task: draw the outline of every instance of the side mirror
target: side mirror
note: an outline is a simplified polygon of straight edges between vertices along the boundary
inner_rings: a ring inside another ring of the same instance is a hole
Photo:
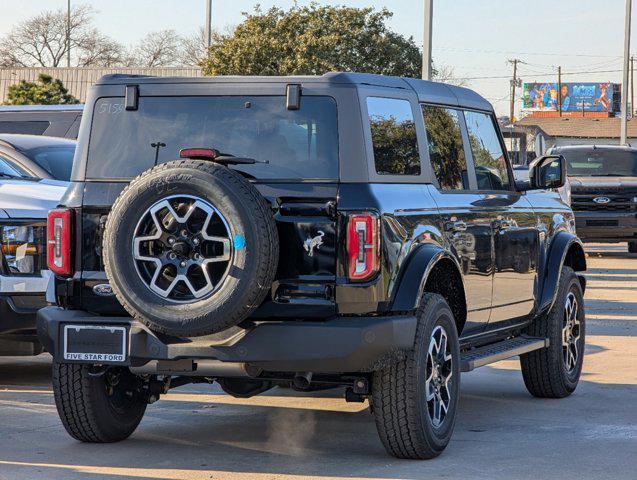
[[[566,161],[562,155],[545,155],[532,161],[529,166],[529,181],[517,186],[522,190],[545,189],[556,189],[564,186],[566,179]]]

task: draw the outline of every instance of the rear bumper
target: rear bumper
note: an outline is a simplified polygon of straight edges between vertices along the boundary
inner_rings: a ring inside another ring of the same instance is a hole
[[[363,317],[337,317],[321,322],[284,321],[262,322],[241,331],[229,339],[219,342],[202,337],[193,339],[179,339],[155,334],[144,325],[128,317],[100,317],[81,311],[65,310],[58,307],[46,307],[38,312],[37,326],[39,339],[56,361],[64,361],[61,349],[62,328],[65,324],[112,325],[126,326],[128,337],[128,357],[124,365],[141,366],[153,360],[211,359],[223,362],[242,363],[257,367],[267,371],[288,372],[309,371],[317,373],[342,373],[374,371],[389,363],[401,360],[407,350],[412,349],[416,328],[416,318],[411,316]]]
[[[575,211],[576,227],[577,233],[580,238],[585,241],[614,242],[622,242],[630,240],[637,240],[637,213],[633,212],[623,212]]]

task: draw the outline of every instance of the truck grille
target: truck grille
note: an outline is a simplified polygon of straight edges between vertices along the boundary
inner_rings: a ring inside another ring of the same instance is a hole
[[[620,191],[581,191],[579,190],[572,193],[571,206],[574,211],[593,211],[616,212],[637,212],[637,202],[634,201],[637,196],[637,191],[632,192]],[[598,203],[593,200],[600,197],[605,197],[611,200],[607,203]]]
[[[1,261],[0,272],[6,276],[27,276],[40,275],[41,271],[47,269],[46,256],[46,224],[42,221],[29,221],[25,222],[14,221],[0,224]]]

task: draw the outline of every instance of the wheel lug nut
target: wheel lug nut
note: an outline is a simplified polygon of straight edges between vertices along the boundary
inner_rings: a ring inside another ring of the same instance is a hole
[[[199,253],[195,253],[193,257],[195,261],[196,259],[197,261],[201,259],[201,255]]]
[[[185,261],[181,261],[180,264],[180,265],[182,268],[186,266],[186,262]]]
[[[181,235],[185,237],[188,236],[188,231],[185,229],[184,229],[181,231]]]
[[[200,242],[198,238],[196,236],[192,241],[193,244],[195,245],[199,245]]]
[[[174,260],[176,258],[176,254],[174,252],[170,252],[168,255],[168,257],[170,260]]]
[[[175,243],[175,239],[173,237],[169,237],[168,240],[168,244],[173,245]]]

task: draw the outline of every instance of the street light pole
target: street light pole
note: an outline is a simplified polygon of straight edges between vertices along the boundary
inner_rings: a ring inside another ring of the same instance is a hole
[[[632,0],[626,0],[624,50],[624,57],[621,100],[621,117],[620,140],[621,145],[627,145],[627,125],[628,103],[628,91],[629,73],[630,51],[631,19],[631,14]]]
[[[433,9],[433,0],[424,0],[424,24],[423,47],[422,78],[426,80],[432,80],[432,31]]]
[[[66,32],[67,54],[67,67],[71,67],[71,0],[67,0],[67,25]]]
[[[212,11],[212,0],[206,0],[206,14],[205,33],[204,33],[206,48],[209,49],[211,45]]]

